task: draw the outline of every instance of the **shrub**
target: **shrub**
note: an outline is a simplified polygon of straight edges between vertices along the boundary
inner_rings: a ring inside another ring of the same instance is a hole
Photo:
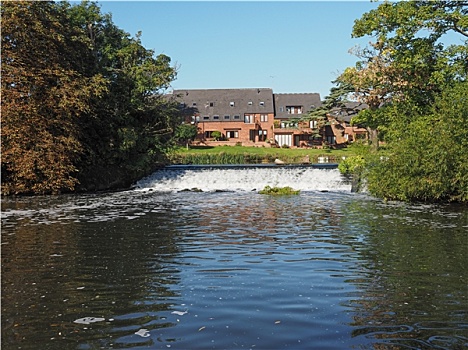
[[[300,190],[295,190],[288,186],[284,187],[271,187],[267,185],[263,190],[259,191],[260,194],[277,195],[295,195],[299,194]]]

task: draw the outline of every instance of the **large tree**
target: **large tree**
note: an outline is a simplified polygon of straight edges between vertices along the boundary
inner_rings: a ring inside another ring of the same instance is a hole
[[[360,114],[359,121],[365,123],[372,129],[386,128],[392,120],[384,107],[393,103],[409,103],[420,111],[431,104],[444,89],[455,82],[466,78],[468,67],[468,49],[465,41],[468,36],[468,2],[460,1],[422,1],[385,2],[376,9],[365,14],[354,23],[352,37],[371,36],[375,38],[369,47],[353,50],[360,59],[356,66],[347,68],[338,80],[351,84],[355,89],[355,97],[369,106],[369,110]],[[448,33],[460,35],[459,43],[444,45]],[[408,122],[403,116],[397,116],[401,121]]]
[[[77,181],[75,175],[77,171],[76,163],[84,149],[79,141],[79,131],[76,127],[76,120],[84,113],[88,111],[91,97],[101,95],[106,87],[101,75],[85,74],[88,70],[87,63],[83,58],[89,56],[89,49],[86,44],[76,39],[80,33],[68,25],[66,14],[51,2],[4,2],[1,7],[2,27],[1,73],[2,127],[2,193],[39,193],[56,192],[73,189]]]
[[[66,2],[6,2],[1,5],[2,26],[2,193],[55,193],[76,189],[81,181],[81,189],[103,189],[112,185],[124,185],[149,171],[172,137],[176,120],[173,107],[160,95],[175,77],[176,69],[170,65],[170,57],[163,55],[155,56],[154,52],[143,47],[138,33],[134,38],[115,25],[110,15],[101,13],[96,3],[86,2],[73,6]],[[125,183],[119,180],[121,176],[126,177]]]
[[[356,97],[370,106],[368,110],[360,113],[356,120],[375,129],[386,129],[385,140],[389,149],[388,161],[375,160],[371,162],[369,177],[369,189],[377,195],[391,199],[418,200],[451,200],[468,201],[466,190],[466,167],[459,160],[466,157],[466,144],[463,140],[468,138],[466,107],[466,81],[468,74],[468,2],[458,1],[402,1],[384,3],[355,21],[353,36],[358,37],[369,35],[376,39],[371,46],[359,51],[360,60],[355,67],[350,67],[338,79],[354,86]],[[445,45],[449,33],[458,39],[451,45]]]

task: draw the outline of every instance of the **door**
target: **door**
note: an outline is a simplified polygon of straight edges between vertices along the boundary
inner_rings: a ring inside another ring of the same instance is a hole
[[[278,134],[276,135],[275,136],[275,140],[280,147],[281,147],[284,145],[286,145],[290,147],[292,146],[292,135],[290,134]]]

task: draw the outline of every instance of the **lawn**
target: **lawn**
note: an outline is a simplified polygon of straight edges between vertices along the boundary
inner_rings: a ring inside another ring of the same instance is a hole
[[[279,159],[287,163],[301,163],[305,162],[308,156],[311,163],[318,162],[318,157],[328,157],[329,162],[338,162],[343,158],[355,154],[351,148],[345,148],[337,150],[333,149],[300,149],[278,148],[256,147],[232,146],[195,146],[188,149],[182,147],[177,149],[171,153],[170,158],[173,163],[190,164],[221,164],[256,163],[273,163],[275,159]]]

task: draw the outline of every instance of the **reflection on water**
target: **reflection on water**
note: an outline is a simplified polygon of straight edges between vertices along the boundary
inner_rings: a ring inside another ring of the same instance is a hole
[[[299,196],[275,197],[263,196],[253,192],[214,193],[166,193],[131,191],[111,194],[7,199],[2,200],[2,349],[95,349],[99,348],[254,349],[290,348],[297,349],[461,349],[468,346],[467,283],[468,214],[464,207],[384,203],[364,196],[341,193],[302,192]]]

